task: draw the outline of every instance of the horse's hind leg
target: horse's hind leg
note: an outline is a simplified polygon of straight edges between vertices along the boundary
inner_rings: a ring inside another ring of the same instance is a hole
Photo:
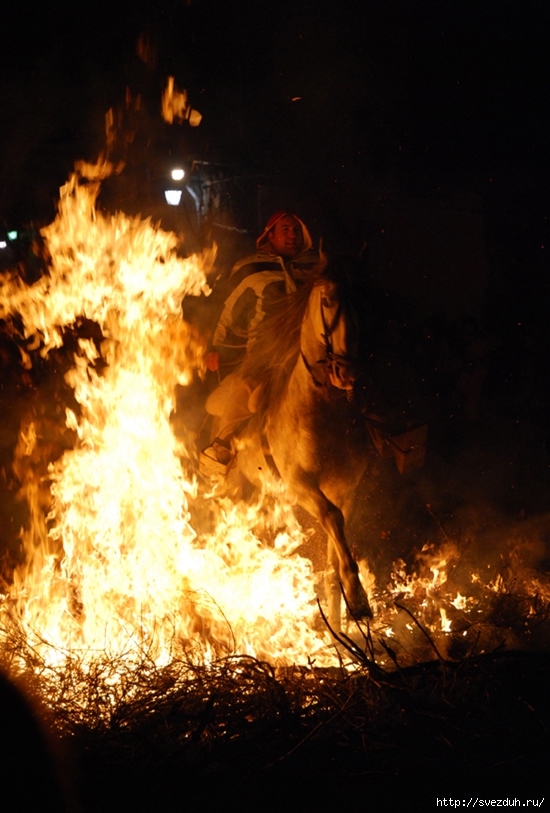
[[[293,489],[301,506],[320,522],[328,537],[328,551],[329,565],[336,575],[327,585],[330,624],[340,627],[340,598],[339,582],[341,582],[351,612],[358,618],[370,618],[372,615],[367,596],[359,578],[357,565],[350,552],[344,533],[344,517],[341,510],[328,499],[315,483],[310,475],[304,472],[300,480],[293,479]]]

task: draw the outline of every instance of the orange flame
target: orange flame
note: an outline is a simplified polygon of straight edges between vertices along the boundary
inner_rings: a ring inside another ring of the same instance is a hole
[[[162,97],[162,113],[164,120],[171,125],[175,119],[181,122],[188,120],[190,125],[194,127],[199,125],[202,119],[202,115],[196,110],[191,107],[188,102],[186,90],[179,91],[175,85],[174,77],[169,77],[167,85]]]
[[[20,439],[16,463],[34,520],[24,539],[28,562],[16,572],[12,597],[28,636],[50,662],[75,647],[91,655],[96,649],[113,653],[147,650],[154,662],[167,663],[175,649],[200,641],[205,657],[236,650],[275,661],[296,662],[316,655],[320,663],[333,662],[333,652],[324,653],[326,640],[312,630],[315,600],[311,562],[291,554],[303,536],[281,492],[271,524],[279,530],[271,548],[257,538],[263,514],[257,507],[242,508],[220,498],[200,496],[193,470],[194,452],[191,437],[175,438],[170,422],[176,385],[189,383],[193,368],[202,366],[202,346],[182,317],[181,298],[207,290],[205,275],[213,260],[214,251],[186,259],[178,258],[176,237],[152,226],[151,222],[119,213],[107,218],[94,208],[100,181],[111,169],[106,163],[93,167],[82,162],[62,190],[57,219],[42,232],[52,257],[50,272],[30,288],[15,276],[5,280],[0,292],[2,317],[19,314],[27,338],[33,337],[42,355],[63,344],[63,330],[83,317],[100,325],[103,341],[79,338],[73,367],[66,376],[79,407],[66,410],[66,425],[76,434],[77,444],[48,467],[53,502],[46,518],[44,488],[29,463],[37,442],[38,427],[27,425]],[[215,529],[201,534],[192,527],[190,507],[198,501],[215,516]]]

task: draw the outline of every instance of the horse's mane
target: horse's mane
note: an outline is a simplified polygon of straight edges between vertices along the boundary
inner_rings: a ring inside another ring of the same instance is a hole
[[[284,297],[274,305],[269,315],[264,318],[253,335],[255,342],[245,358],[238,372],[240,376],[264,385],[259,410],[265,410],[278,404],[283,394],[287,380],[297,361],[300,350],[301,327],[311,292],[317,286],[328,280],[336,282],[345,297],[351,283],[350,268],[353,272],[356,263],[349,258],[343,257],[328,259],[324,256],[310,273],[307,280],[293,293]]]
[[[248,378],[255,382],[262,382],[264,386],[260,410],[278,403],[289,375],[293,368],[299,355],[301,326],[312,289],[324,279],[324,266],[320,264],[304,283],[295,292],[284,297],[274,306],[271,313],[263,319],[255,332],[255,342],[242,363],[239,373],[243,378]]]

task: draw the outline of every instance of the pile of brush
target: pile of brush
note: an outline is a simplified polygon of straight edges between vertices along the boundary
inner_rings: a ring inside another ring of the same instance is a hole
[[[297,796],[308,798],[308,807],[370,799],[402,802],[435,803],[436,798],[536,796],[533,781],[548,762],[550,654],[498,651],[456,661],[440,657],[405,668],[384,669],[371,660],[368,643],[363,649],[342,637],[341,647],[352,655],[356,665],[330,670],[307,667],[279,668],[246,656],[230,656],[206,665],[198,652],[182,652],[163,668],[156,667],[145,651],[141,661],[99,654],[93,661],[64,653],[60,667],[47,666],[14,627],[4,629],[3,672],[23,683],[25,694],[40,701],[45,728],[65,753],[64,772],[84,811],[140,811],[179,809],[192,802],[213,810],[231,799],[245,809],[265,804],[297,804]]]

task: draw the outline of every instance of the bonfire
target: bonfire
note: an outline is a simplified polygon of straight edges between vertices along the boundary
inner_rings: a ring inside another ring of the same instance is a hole
[[[206,278],[216,251],[208,248],[200,256],[182,257],[177,238],[145,218],[99,212],[96,203],[102,181],[115,169],[105,158],[94,164],[80,162],[60,193],[57,218],[41,232],[50,259],[48,272],[30,285],[15,271],[0,281],[0,315],[17,341],[26,367],[59,352],[71,361],[64,380],[74,394],[57,429],[65,434],[65,450],[52,443],[38,409],[26,414],[12,464],[31,518],[21,533],[24,554],[2,596],[0,644],[10,671],[37,677],[50,706],[75,705],[83,714],[90,701],[86,675],[102,683],[108,713],[160,670],[214,668],[222,659],[248,658],[280,668],[294,666],[370,671],[400,668],[434,657],[439,660],[488,651],[507,637],[494,630],[495,597],[508,596],[523,627],[547,612],[546,589],[503,578],[491,564],[486,573],[464,570],[458,542],[441,533],[442,544],[421,546],[414,563],[394,562],[389,584],[380,586],[361,562],[363,584],[367,585],[376,620],[364,626],[351,617],[349,629],[337,635],[326,622],[311,561],[295,552],[307,539],[281,486],[268,479],[253,504],[235,503],[218,495],[198,474],[196,439],[179,421],[177,437],[171,422],[178,386],[188,386],[204,369],[204,342],[183,319],[182,300],[188,295],[209,294]]]

